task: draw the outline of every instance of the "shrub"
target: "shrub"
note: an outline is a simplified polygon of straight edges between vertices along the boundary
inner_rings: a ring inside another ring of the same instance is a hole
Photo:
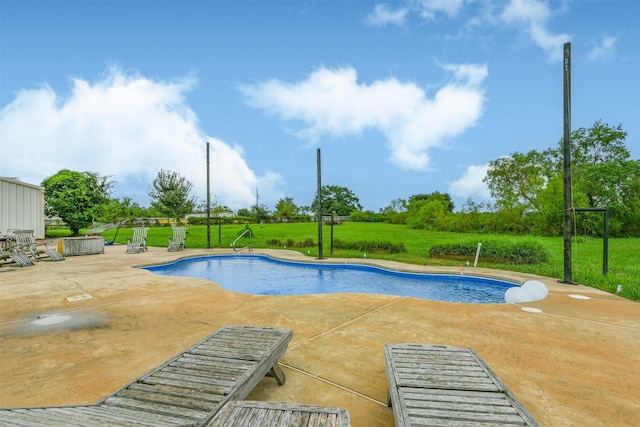
[[[356,211],[351,213],[350,218],[351,222],[384,222],[386,219],[385,215],[380,213],[375,213],[372,211]]]
[[[515,242],[492,240],[483,243],[481,248],[480,255],[482,259],[501,262],[520,264],[535,264],[547,262],[549,258],[549,255],[545,248],[539,243],[534,241],[527,241]],[[478,246],[477,242],[463,242],[461,243],[445,244],[433,245],[429,251],[430,256],[436,258],[452,258],[471,259],[475,258]]]
[[[277,239],[271,239],[266,241],[266,244],[270,246],[284,247],[293,248],[300,248],[311,247],[315,246],[314,240],[310,238],[297,242],[295,242],[292,238],[288,238],[285,242]]]
[[[334,248],[346,250],[356,250],[362,252],[379,252],[398,253],[407,252],[404,243],[397,243],[381,241],[365,241],[347,242],[336,239],[334,241]]]

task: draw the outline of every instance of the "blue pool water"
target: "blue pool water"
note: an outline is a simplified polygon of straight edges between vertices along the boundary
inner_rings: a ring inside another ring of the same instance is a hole
[[[505,303],[504,296],[507,289],[517,285],[505,281],[460,275],[423,274],[399,272],[368,266],[352,264],[324,264],[283,261],[260,255],[220,255],[190,258],[163,265],[143,267],[148,270],[161,275],[195,277],[208,279],[215,282],[227,290],[262,295],[292,295],[334,293],[363,293],[386,294],[452,302]]]

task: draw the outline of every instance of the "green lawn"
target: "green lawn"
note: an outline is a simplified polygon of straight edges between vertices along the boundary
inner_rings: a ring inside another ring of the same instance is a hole
[[[395,243],[404,243],[407,251],[399,254],[377,253],[366,253],[367,257],[393,260],[412,264],[453,266],[465,264],[464,260],[435,259],[428,256],[431,245],[464,241],[482,242],[488,240],[534,240],[540,242],[549,251],[549,262],[535,265],[521,265],[483,261],[481,254],[478,266],[537,274],[562,279],[564,270],[562,237],[551,237],[474,234],[429,231],[410,229],[405,226],[382,223],[361,223],[347,222],[334,227],[334,238],[347,242],[364,241],[387,241]],[[573,258],[572,277],[575,282],[615,293],[618,285],[622,285],[621,296],[640,302],[640,238],[609,239],[609,271],[607,276],[602,275],[603,239],[587,238],[573,244]],[[318,228],[316,223],[293,223],[289,224],[251,224],[254,248],[268,248],[266,242],[273,239],[285,242],[289,239],[299,243],[311,238],[315,244],[311,247],[287,249],[297,250],[311,257],[318,257]],[[217,224],[211,224],[211,246],[228,248],[238,234],[245,230],[246,225],[222,225],[220,230]],[[207,226],[189,226],[186,243],[188,248],[207,248]],[[151,227],[148,233],[148,246],[166,247],[172,232],[171,227]],[[330,254],[330,226],[323,225],[323,256],[328,257],[364,257],[364,253],[352,251],[336,251]],[[115,243],[125,243],[132,234],[131,228],[122,228],[118,233]],[[116,229],[102,233],[106,241],[113,240]],[[242,239],[237,246],[246,246],[249,239]],[[219,230],[221,234],[219,244]]]

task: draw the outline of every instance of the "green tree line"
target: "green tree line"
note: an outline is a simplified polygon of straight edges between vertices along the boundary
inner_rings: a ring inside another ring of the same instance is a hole
[[[437,192],[413,195],[407,199],[397,198],[378,212],[364,210],[358,198],[349,188],[337,185],[326,185],[321,188],[322,215],[350,216],[352,221],[403,224],[410,228],[441,231],[561,235],[563,231],[563,157],[562,140],[554,147],[543,151],[515,152],[490,162],[485,180],[494,202],[475,202],[469,199],[457,213],[450,194]],[[613,236],[640,236],[640,161],[632,158],[625,144],[626,135],[621,126],[613,127],[598,121],[590,128],[581,128],[572,132],[572,195],[574,208],[609,208],[609,233]],[[109,179],[92,172],[61,171],[44,180],[46,214],[61,217],[75,235],[94,221],[109,222],[136,218],[169,217],[179,220],[195,210],[206,211],[206,207],[191,195],[192,184],[176,172],[161,170],[150,186],[149,192],[152,202],[149,208],[142,207],[128,198],[116,199],[110,196],[112,185]],[[262,205],[239,209],[237,215],[247,221],[314,221],[319,202],[317,192],[308,206],[298,206],[291,197],[280,199],[272,210]],[[603,216],[598,213],[579,213],[574,220],[576,234],[599,236],[603,229]],[[229,211],[228,207],[213,202],[212,213]]]

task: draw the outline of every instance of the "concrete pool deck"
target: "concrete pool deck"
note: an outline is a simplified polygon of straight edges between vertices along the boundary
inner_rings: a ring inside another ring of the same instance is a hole
[[[248,399],[295,402],[348,408],[353,426],[394,426],[392,411],[386,405],[387,385],[382,344],[412,342],[474,347],[542,426],[572,426],[595,425],[620,426],[637,425],[640,403],[640,304],[586,286],[557,284],[556,279],[480,268],[417,266],[367,259],[368,264],[420,272],[470,272],[522,281],[537,279],[546,284],[551,294],[544,300],[520,304],[473,304],[440,302],[386,295],[336,294],[293,296],[260,296],[230,292],[205,279],[162,276],[131,267],[172,261],[182,257],[226,253],[230,251],[193,249],[170,253],[164,248],[151,248],[147,253],[125,254],[125,246],[105,246],[105,254],[66,258],[63,262],[42,261],[29,268],[0,267],[0,407],[14,407],[88,404],[96,401],[225,325],[264,325],[291,329],[295,335],[281,362],[288,381],[280,387],[271,378],[262,381]],[[284,259],[316,261],[293,251],[255,250]],[[343,263],[346,259],[331,259],[322,261]],[[523,311],[532,307],[542,312]]]

